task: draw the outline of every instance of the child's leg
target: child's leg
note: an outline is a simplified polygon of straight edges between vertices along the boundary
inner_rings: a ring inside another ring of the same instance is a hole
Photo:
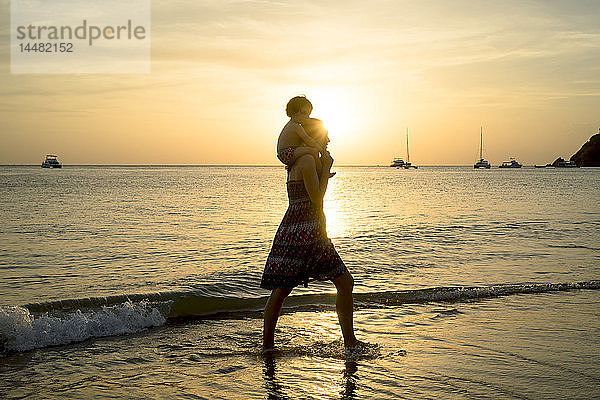
[[[318,150],[315,148],[306,146],[302,146],[300,147],[296,147],[294,151],[294,161],[299,159],[301,156],[309,154],[313,156],[314,157],[317,171],[317,174],[320,175],[322,168],[322,164],[320,159]]]
[[[312,147],[302,146],[295,148],[293,155],[293,160],[292,164],[303,155],[309,154],[313,156],[315,160],[315,164],[317,173],[320,177],[322,169],[322,164],[321,157],[319,154],[318,150]],[[337,173],[331,172],[329,177],[332,177]]]

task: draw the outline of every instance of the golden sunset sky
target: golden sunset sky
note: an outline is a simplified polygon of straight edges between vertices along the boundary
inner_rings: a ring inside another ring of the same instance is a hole
[[[313,116],[323,119],[330,130],[331,151],[338,164],[388,164],[394,155],[405,155],[405,130],[410,127],[411,161],[419,165],[470,165],[478,158],[479,130],[483,125],[485,156],[494,165],[513,157],[527,165],[551,162],[558,156],[571,157],[600,127],[600,0],[413,1],[227,1],[170,0],[152,2],[151,39],[151,74],[10,74],[10,1],[1,0],[0,41],[0,164],[39,164],[46,153],[55,153],[64,164],[243,164],[278,165],[274,150],[277,136],[287,119],[283,110],[288,98],[304,93],[314,104]]]

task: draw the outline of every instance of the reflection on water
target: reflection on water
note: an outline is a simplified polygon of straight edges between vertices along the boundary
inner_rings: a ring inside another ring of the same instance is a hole
[[[276,362],[274,356],[264,355],[264,361],[265,365],[264,368],[265,386],[267,393],[267,399],[278,400],[289,399],[285,394],[285,390],[283,386],[279,381],[276,376]]]
[[[356,385],[356,381],[355,374],[358,370],[358,363],[354,361],[345,361],[345,370],[343,371],[344,383],[344,387],[342,399],[355,399]]]
[[[357,379],[355,375],[358,370],[358,363],[355,361],[344,361],[344,368],[341,372],[342,379],[338,387],[334,383],[329,386],[318,387],[314,382],[307,381],[308,384],[314,386],[310,389],[317,398],[319,393],[322,394],[322,398],[336,398],[335,393],[340,393],[339,399],[346,400],[356,399],[355,393],[357,388]],[[293,392],[292,387],[287,387],[282,380],[278,378],[277,365],[277,357],[273,355],[266,355],[264,358],[264,374],[266,394],[268,399],[277,400],[289,399],[288,392]],[[315,359],[307,359],[306,363],[311,364],[315,362]],[[280,362],[285,363],[287,359],[283,358]],[[291,398],[297,398],[296,396],[292,396]],[[298,381],[293,383],[297,385]]]

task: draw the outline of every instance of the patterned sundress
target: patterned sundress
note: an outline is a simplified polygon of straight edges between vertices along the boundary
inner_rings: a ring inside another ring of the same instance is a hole
[[[294,155],[295,147],[288,147],[277,152],[277,158],[286,166],[286,170],[290,169],[291,167],[295,162],[296,161]]]
[[[278,288],[292,288],[300,284],[307,286],[309,281],[316,280],[324,281],[333,279],[343,274],[347,269],[334,247],[332,242],[327,236],[325,218],[323,211],[311,202],[302,180],[294,181],[287,182],[289,206],[276,233],[271,250],[268,256],[261,281],[261,287],[270,290]]]

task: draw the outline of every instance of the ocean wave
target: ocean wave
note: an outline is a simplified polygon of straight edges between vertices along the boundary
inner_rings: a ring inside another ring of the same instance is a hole
[[[0,307],[0,355],[6,354],[12,351],[24,351],[33,349],[82,341],[90,338],[120,335],[135,333],[147,328],[164,324],[166,319],[159,309],[153,306],[147,300],[136,303],[127,300],[126,302],[110,307],[105,306],[99,309],[82,311],[78,309],[71,313],[51,315],[47,313],[39,315],[34,315],[25,307],[16,306]]]
[[[201,292],[163,292],[65,300],[24,305],[0,307],[0,356],[13,352],[83,341],[90,338],[131,334],[152,327],[163,325],[170,319],[199,318],[230,318],[238,316],[247,317],[254,314],[258,316],[268,297],[230,297],[212,295],[205,290]],[[440,302],[456,302],[520,294],[531,294],[588,289],[593,290],[600,289],[600,279],[582,282],[501,284],[486,286],[439,287],[413,290],[363,293],[354,293],[355,304],[359,307],[381,307],[415,303]],[[291,295],[283,307],[288,311],[302,310],[306,311],[330,308],[335,305],[335,293]]]

